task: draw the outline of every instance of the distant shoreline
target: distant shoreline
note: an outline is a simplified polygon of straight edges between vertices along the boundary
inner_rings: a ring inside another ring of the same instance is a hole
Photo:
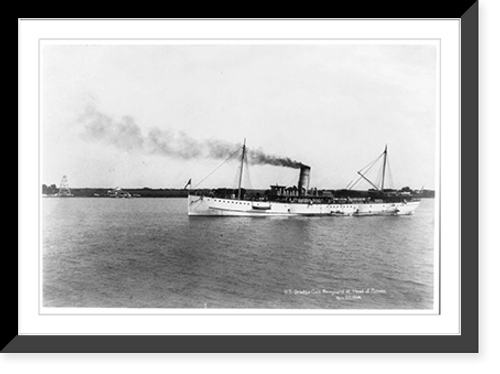
[[[129,189],[122,189],[130,194],[132,198],[182,198],[187,197],[189,192],[198,191],[208,194],[213,190],[209,189],[188,190],[184,189],[163,189],[141,188],[133,188]],[[106,188],[71,188],[72,197],[90,197],[115,198],[115,196],[110,196],[107,192],[114,189]],[[333,193],[333,195],[353,196],[358,197],[368,196],[368,191],[363,191],[329,190],[325,190],[322,191],[329,191]],[[416,198],[434,198],[434,190],[424,190],[420,193],[413,193],[408,196]],[[259,193],[263,197],[265,190],[247,190],[246,192],[252,195]],[[44,197],[57,197],[53,194],[44,194]]]

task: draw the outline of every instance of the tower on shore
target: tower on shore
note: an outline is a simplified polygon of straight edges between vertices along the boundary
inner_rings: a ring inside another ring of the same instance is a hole
[[[74,195],[71,192],[68,181],[66,176],[65,174],[62,178],[57,196],[62,197],[70,197]]]

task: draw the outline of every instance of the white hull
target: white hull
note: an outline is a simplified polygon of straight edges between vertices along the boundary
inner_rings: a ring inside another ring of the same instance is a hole
[[[380,203],[326,204],[291,203],[275,202],[255,202],[244,200],[236,200],[194,195],[188,195],[188,215],[193,216],[294,216],[300,215],[321,216],[325,215],[332,216],[399,215],[403,215],[412,214],[420,203],[420,201],[400,202],[394,203],[384,202]]]

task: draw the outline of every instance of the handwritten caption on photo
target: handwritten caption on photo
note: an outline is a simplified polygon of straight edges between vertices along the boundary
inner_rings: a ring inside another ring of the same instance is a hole
[[[338,300],[360,300],[367,295],[385,294],[388,292],[382,289],[368,288],[347,288],[335,290],[322,288],[313,289],[284,289],[283,292],[286,295],[302,296],[319,295],[334,297]]]

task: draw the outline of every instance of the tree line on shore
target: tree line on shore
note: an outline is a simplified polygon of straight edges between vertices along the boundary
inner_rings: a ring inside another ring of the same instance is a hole
[[[146,187],[142,188],[132,188],[123,190],[130,194],[133,197],[187,197],[189,190],[185,189],[172,189],[168,188],[162,189],[154,189]],[[72,188],[71,193],[76,197],[115,197],[112,192],[117,190],[106,188]],[[392,190],[387,192],[393,192],[404,193],[415,197],[430,198],[434,197],[434,190],[413,190],[407,186],[399,190]],[[343,190],[321,190],[330,192],[334,196],[341,194],[353,197],[367,195],[369,191]],[[42,186],[42,195],[55,195],[60,191],[55,184],[48,185],[44,184]],[[265,190],[249,190],[248,192],[258,193],[263,197],[265,193]],[[206,190],[200,190],[200,192],[208,194],[212,190],[208,189]]]

